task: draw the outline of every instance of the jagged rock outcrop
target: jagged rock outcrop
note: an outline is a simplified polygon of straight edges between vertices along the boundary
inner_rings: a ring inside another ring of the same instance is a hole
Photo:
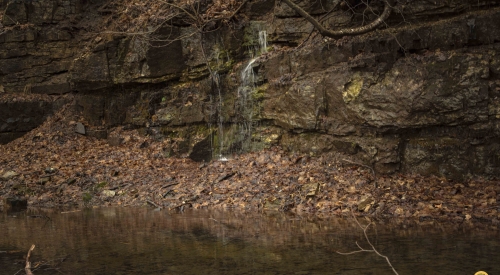
[[[269,0],[249,1],[241,11],[247,17],[236,25],[201,35],[182,36],[193,31],[190,26],[176,25],[158,30],[181,38],[165,46],[149,44],[122,34],[88,34],[96,27],[88,22],[100,16],[99,8],[105,1],[89,4],[85,1],[4,1],[0,5],[6,11],[1,24],[12,29],[0,35],[0,84],[7,93],[27,92],[52,94],[77,92],[76,110],[84,116],[88,124],[105,128],[125,124],[166,140],[165,155],[180,154],[203,160],[215,155],[279,145],[293,151],[316,154],[327,151],[338,151],[351,156],[383,173],[404,172],[441,175],[459,179],[469,175],[498,175],[500,171],[500,58],[498,53],[500,48],[500,5],[495,1],[420,1],[400,2],[387,21],[386,27],[364,35],[336,40],[310,35],[314,27],[284,4]],[[334,28],[359,24],[360,15],[348,9],[341,9],[324,20],[324,25]],[[270,44],[269,51],[250,63],[249,50],[259,45],[258,32],[266,29]],[[332,1],[303,1],[294,1],[312,15],[324,15]],[[239,88],[243,69],[250,69],[253,77],[251,92],[244,95]],[[18,25],[33,24],[22,29]]]

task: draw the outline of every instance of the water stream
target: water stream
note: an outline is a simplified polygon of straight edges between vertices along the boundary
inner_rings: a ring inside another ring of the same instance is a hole
[[[240,74],[240,84],[236,91],[235,114],[234,123],[237,129],[226,131],[224,127],[228,127],[224,118],[228,115],[223,112],[223,105],[224,99],[221,92],[220,81],[218,77],[217,71],[214,71],[212,77],[216,87],[218,95],[217,110],[217,130],[218,150],[212,150],[216,158],[220,160],[228,160],[228,155],[244,152],[252,150],[252,137],[253,131],[256,125],[256,121],[255,117],[257,109],[255,103],[254,95],[257,81],[254,68],[261,55],[267,52],[267,32],[263,30],[259,30],[255,35],[256,44],[249,51],[251,58],[244,66]],[[219,64],[219,57],[216,53],[217,64]]]
[[[30,259],[39,267],[32,270],[35,275],[48,274],[267,274],[393,274],[385,260],[372,253],[365,252],[347,256],[339,255],[334,251],[357,251],[356,241],[364,248],[368,248],[361,229],[350,219],[338,219],[324,220],[292,216],[274,212],[261,214],[215,211],[195,211],[176,214],[144,208],[102,208],[61,214],[57,211],[32,210],[28,212],[6,214],[0,212],[0,274],[24,274],[24,256],[31,245],[37,245]],[[388,256],[399,274],[473,274],[480,269],[492,274],[500,274],[500,235],[497,230],[476,229],[466,224],[450,227],[434,222],[415,224],[400,221],[392,223],[376,222],[368,233],[371,241],[381,253]],[[361,223],[367,224],[366,220],[360,219]]]
[[[237,91],[237,113],[239,114],[238,127],[238,139],[241,143],[241,147],[240,150],[244,152],[252,150],[252,136],[254,128],[257,126],[256,117],[256,112],[258,112],[254,96],[257,82],[257,79],[255,74],[254,67],[262,54],[267,53],[267,33],[264,29],[258,32],[258,46],[256,46],[253,52],[251,51],[253,57],[244,67],[240,76],[240,85]]]

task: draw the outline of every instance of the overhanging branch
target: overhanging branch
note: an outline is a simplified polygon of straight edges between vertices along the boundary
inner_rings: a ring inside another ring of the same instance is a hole
[[[373,30],[386,20],[392,12],[392,6],[386,1],[384,1],[385,5],[382,14],[376,19],[369,24],[364,26],[353,28],[345,28],[338,30],[331,30],[327,29],[322,25],[308,13],[301,8],[290,0],[281,0],[293,9],[312,24],[319,31],[321,35],[328,37],[335,38],[339,38],[345,36],[350,36],[362,34]]]

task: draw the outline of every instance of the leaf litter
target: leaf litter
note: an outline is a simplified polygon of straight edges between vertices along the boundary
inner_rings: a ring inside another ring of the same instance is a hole
[[[499,208],[500,186],[498,179],[475,178],[461,183],[435,176],[426,177],[417,175],[374,175],[370,167],[356,163],[337,153],[327,153],[314,157],[304,154],[288,152],[279,147],[235,156],[226,161],[214,160],[208,163],[197,163],[188,158],[170,157],[165,152],[169,145],[167,140],[158,140],[121,127],[114,128],[107,139],[100,139],[75,133],[76,121],[69,104],[37,128],[20,138],[0,147],[0,195],[3,199],[10,197],[26,197],[31,207],[53,207],[134,206],[149,205],[174,211],[182,211],[188,208],[200,209],[205,208],[234,209],[248,211],[282,211],[321,217],[354,215],[381,218],[395,217],[423,221],[446,221],[456,223],[485,222],[496,228],[500,220]]]

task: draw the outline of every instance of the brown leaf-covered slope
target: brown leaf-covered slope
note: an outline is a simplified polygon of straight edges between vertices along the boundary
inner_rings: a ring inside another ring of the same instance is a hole
[[[101,140],[75,133],[75,125],[79,118],[72,115],[72,105],[68,105],[51,117],[41,126],[7,145],[0,145],[0,194],[1,198],[26,196],[30,206],[38,207],[128,205],[155,205],[167,209],[181,211],[187,208],[233,208],[243,210],[291,211],[301,214],[312,214],[323,216],[354,214],[381,217],[400,217],[427,220],[437,219],[458,222],[481,220],[499,224],[499,213],[500,185],[498,180],[477,179],[466,182],[452,182],[443,178],[408,175],[374,176],[371,170],[364,166],[354,164],[340,155],[330,154],[314,157],[287,152],[278,148],[236,156],[226,161],[218,160],[203,164],[194,162],[187,158],[168,158],[167,141],[158,141],[118,127],[110,133],[108,140]]]

